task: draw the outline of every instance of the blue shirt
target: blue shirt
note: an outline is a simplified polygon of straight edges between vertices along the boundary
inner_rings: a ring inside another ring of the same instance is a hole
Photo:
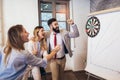
[[[46,67],[47,63],[47,59],[45,57],[44,59],[38,58],[33,55],[27,51],[26,50],[18,51],[14,49],[12,49],[11,53],[8,57],[7,59],[7,63],[5,66],[4,61],[4,59],[5,55],[3,51],[3,48],[0,52],[0,80],[20,80],[22,78],[23,74],[27,67],[27,65],[31,65],[36,66]]]

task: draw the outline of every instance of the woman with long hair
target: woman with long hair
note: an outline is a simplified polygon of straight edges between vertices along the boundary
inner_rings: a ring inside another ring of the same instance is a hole
[[[51,52],[52,53],[48,55],[42,59],[43,58],[38,58],[30,53],[29,51],[25,50],[24,45],[25,42],[28,42],[28,36],[29,34],[22,25],[17,25],[10,27],[8,31],[8,38],[6,46],[3,48],[2,49],[0,52],[0,80],[21,80],[26,69],[28,65],[37,66],[45,67],[47,65],[47,61],[51,59],[56,53],[60,48],[60,46],[58,46]]]
[[[34,35],[27,44],[28,45],[26,49],[31,53],[37,57],[43,58],[48,55],[47,52],[47,46],[46,41],[44,35],[44,28],[41,26],[37,26],[34,28],[33,35]],[[44,69],[44,68],[36,66],[31,66],[32,70],[32,75],[34,79],[35,80],[41,80],[41,75],[40,68],[43,69]]]

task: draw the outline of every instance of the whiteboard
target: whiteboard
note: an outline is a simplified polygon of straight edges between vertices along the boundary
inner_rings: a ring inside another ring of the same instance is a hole
[[[93,38],[89,37],[88,38],[88,49],[87,53],[88,51],[87,60],[87,65],[85,69],[87,71],[93,74],[101,77],[108,80],[120,80],[120,11],[118,12],[114,12],[103,14],[96,15],[96,16],[100,21],[100,31],[97,36]]]

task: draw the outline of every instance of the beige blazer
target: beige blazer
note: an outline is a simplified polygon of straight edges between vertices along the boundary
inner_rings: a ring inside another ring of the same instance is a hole
[[[66,55],[68,52],[69,54],[69,56],[72,57],[72,55],[73,55],[70,47],[69,38],[74,38],[79,37],[79,32],[77,27],[76,24],[71,25],[72,29],[73,27],[73,32],[67,31],[62,29],[61,31],[60,29],[60,33],[62,37],[64,47]],[[52,32],[46,32],[47,42],[48,49],[48,53],[50,53],[51,50],[50,45],[50,33]]]

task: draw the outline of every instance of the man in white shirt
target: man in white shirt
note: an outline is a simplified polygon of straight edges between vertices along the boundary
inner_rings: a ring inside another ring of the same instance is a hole
[[[57,20],[54,18],[52,18],[48,20],[48,24],[50,28],[50,31],[46,33],[47,40],[48,52],[49,53],[53,50],[56,45],[60,45],[61,47],[61,48],[58,52],[53,58],[50,62],[50,66],[52,74],[52,80],[63,80],[64,78],[64,71],[66,60],[65,54],[68,53],[69,53],[69,56],[72,57],[72,52],[70,48],[70,45],[68,40],[70,39],[68,38],[75,38],[79,36],[78,28],[77,27],[74,23],[73,20],[67,20],[68,24],[73,28],[73,32],[71,32],[64,30],[59,30],[59,26]]]

